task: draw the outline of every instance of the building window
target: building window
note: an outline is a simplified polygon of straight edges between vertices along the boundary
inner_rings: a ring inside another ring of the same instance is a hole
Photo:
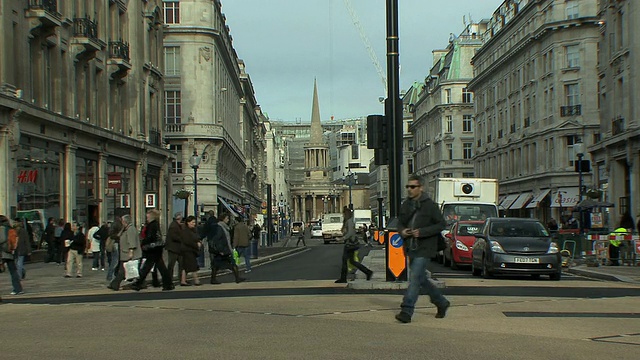
[[[351,147],[351,158],[354,159],[359,159],[359,145],[357,144],[352,144]]]
[[[451,103],[451,89],[445,89],[445,103],[447,104]]]
[[[463,88],[462,91],[462,102],[465,103],[472,103],[473,101],[473,93],[468,90],[467,88]]]
[[[170,145],[170,150],[177,152],[178,151],[182,151],[182,145]]]
[[[446,146],[447,156],[448,160],[453,160],[453,145],[451,144],[446,144]]]
[[[413,158],[407,158],[407,164],[408,174],[413,174],[414,172],[414,165]]]
[[[577,19],[579,16],[579,6],[578,1],[574,1],[572,0],[566,2],[566,11],[567,19],[571,20],[572,19]]]
[[[567,46],[565,47],[566,53],[566,64],[568,68],[575,68],[579,67],[580,57],[579,50],[579,46],[575,45],[570,45],[572,46]]]
[[[453,173],[443,173],[443,176],[441,177],[446,178],[453,178]]]
[[[573,135],[566,137],[568,153],[569,160],[569,164],[570,166],[574,166],[574,162],[577,161],[577,155],[575,151],[574,146],[578,141],[578,137]]]
[[[166,46],[164,48],[165,70],[164,74],[170,76],[180,75],[180,47],[174,46]]]
[[[462,175],[463,178],[473,178],[475,177],[475,173],[473,172],[463,172]]]
[[[409,139],[407,142],[408,151],[414,151],[414,143],[413,139]]]
[[[579,84],[566,84],[565,87],[566,105],[569,106],[573,106],[580,105],[580,103]]]
[[[165,24],[180,24],[180,19],[179,0],[163,0],[163,4]]]
[[[463,143],[463,159],[470,159],[473,157],[472,148],[472,143]]]
[[[181,91],[165,91],[165,124],[181,124]]]
[[[472,115],[463,115],[463,132],[471,132],[473,131],[472,124]]]
[[[176,174],[181,174],[182,172],[182,163],[181,161],[177,161],[173,160],[171,166],[171,173]]]
[[[449,115],[445,117],[446,121],[446,132],[449,133],[453,132],[453,119],[451,115]]]

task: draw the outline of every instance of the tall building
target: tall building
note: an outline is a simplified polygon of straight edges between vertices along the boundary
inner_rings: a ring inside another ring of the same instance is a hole
[[[194,190],[197,181],[197,203],[195,209],[200,213],[213,209],[220,211],[228,211],[233,215],[240,214],[248,209],[253,213],[259,212],[265,195],[266,174],[265,169],[265,129],[263,125],[265,118],[257,102],[249,75],[245,71],[244,62],[239,59],[234,48],[220,0],[163,0],[164,17],[166,25],[164,41],[165,83],[165,137],[178,156],[172,165],[172,180],[174,188],[188,194]],[[202,156],[195,179],[190,160],[193,155]],[[193,214],[195,195],[188,200],[187,211]]]
[[[500,184],[501,206],[509,215],[536,217],[546,222],[551,216],[561,221],[568,218],[579,199],[579,174],[574,169],[580,142],[585,147],[592,145],[600,130],[597,88],[598,82],[597,65],[598,43],[601,39],[597,0],[506,0],[493,14],[483,35],[484,43],[472,59],[474,77],[468,88],[475,93],[475,172],[478,177],[498,178]],[[584,177],[586,188],[593,187],[587,172]],[[591,160],[587,153],[583,160]]]
[[[112,221],[116,216],[130,214],[138,226],[143,223],[148,207],[161,210],[163,220],[169,215],[171,190],[167,182],[167,171],[172,155],[163,145],[161,132],[163,83],[162,54],[163,21],[160,0],[140,1],[108,1],[5,0],[0,3],[0,166],[4,170],[0,180],[0,213],[13,217],[27,217],[41,228],[47,216],[88,224]]]
[[[415,139],[415,172],[424,177],[428,193],[433,197],[437,178],[469,178],[475,176],[474,161],[475,137],[473,92],[467,86],[473,78],[473,68],[470,61],[482,45],[482,34],[486,31],[488,21],[469,24],[459,36],[450,35],[449,43],[445,49],[433,51],[433,65],[422,86],[414,85],[412,93],[417,95],[417,99],[409,103],[415,119],[409,128]]]
[[[637,218],[640,213],[640,106],[637,101],[640,97],[640,90],[638,86],[640,66],[640,38],[634,36],[640,28],[640,5],[637,1],[625,0],[612,1],[601,0],[598,17],[601,21],[599,54],[597,67],[599,79],[598,87],[600,110],[600,131],[595,134],[594,143],[588,149],[593,157],[594,182],[596,189],[602,192],[604,200],[615,204],[609,217],[610,226],[618,226],[619,216],[628,211]]]

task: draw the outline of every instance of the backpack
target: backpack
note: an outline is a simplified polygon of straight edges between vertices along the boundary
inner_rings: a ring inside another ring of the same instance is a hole
[[[10,227],[6,227],[5,237],[6,241],[2,245],[2,251],[8,253],[12,253],[16,250],[18,242],[18,234],[16,230],[16,229]]]

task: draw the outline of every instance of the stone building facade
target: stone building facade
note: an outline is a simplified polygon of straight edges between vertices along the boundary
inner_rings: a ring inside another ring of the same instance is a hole
[[[611,210],[609,221],[612,226],[617,226],[620,215],[629,211],[636,219],[640,213],[640,103],[640,88],[638,84],[640,71],[640,38],[635,36],[640,29],[640,5],[637,1],[625,0],[601,0],[598,16],[601,21],[599,55],[597,68],[599,80],[598,86],[600,110],[600,132],[595,136],[593,145],[588,148],[593,158],[593,174],[595,187],[602,192],[605,200],[615,204],[615,208]]]
[[[478,177],[498,178],[500,184],[501,206],[508,215],[536,217],[543,220],[568,218],[579,199],[579,176],[574,167],[577,160],[576,144],[582,143],[584,147],[592,146],[600,131],[597,86],[598,43],[601,39],[597,0],[506,0],[494,13],[483,36],[483,45],[473,57],[474,78],[468,86],[475,94],[475,172]],[[588,171],[584,176],[586,188],[593,187]],[[592,160],[586,153],[583,160]]]
[[[113,220],[116,215],[130,214],[139,226],[143,223],[146,209],[156,208],[161,211],[163,221],[170,210],[167,174],[172,154],[162,145],[162,99],[164,80],[162,65],[163,20],[161,0],[139,1],[105,0],[83,1],[36,0],[8,0],[0,2],[0,168],[4,169],[0,181],[0,213],[12,216],[29,217],[32,222],[41,226],[46,217],[62,218],[66,221],[76,220],[88,225]]]
[[[172,165],[172,179],[174,189],[194,190],[194,179],[197,180],[197,209],[200,214],[212,209],[218,212],[225,210],[234,215],[248,211],[252,213],[259,213],[265,194],[266,173],[265,168],[265,118],[256,99],[250,77],[246,72],[244,62],[237,57],[220,0],[186,0],[176,1],[164,0],[163,4],[164,18],[166,24],[163,53],[166,71],[164,111],[165,137],[178,156]],[[189,159],[195,154],[202,157],[195,179]],[[194,197],[192,195],[187,211],[192,214]]]

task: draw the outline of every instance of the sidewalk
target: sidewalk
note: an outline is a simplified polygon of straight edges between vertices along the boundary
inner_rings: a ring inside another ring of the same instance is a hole
[[[579,266],[572,267],[564,271],[577,275],[597,279],[611,281],[617,281],[636,284],[640,285],[640,266],[607,266],[589,267],[585,265],[577,265]]]
[[[27,272],[26,278],[22,283],[26,295],[83,290],[106,289],[107,282],[106,277],[106,271],[96,270],[91,270],[93,259],[89,258],[83,258],[83,278],[75,278],[75,272],[72,278],[64,278],[65,266],[54,263],[47,263],[39,262],[24,264]],[[258,265],[302,251],[306,251],[307,247],[288,247],[288,239],[274,243],[272,247],[259,247],[258,252],[258,258],[251,261],[252,266]],[[12,292],[10,276],[8,272],[0,273],[0,298]],[[205,267],[198,272],[199,276],[210,276],[209,261],[207,253],[205,259]],[[150,274],[147,278],[147,284],[151,282]],[[178,277],[174,274],[174,282],[178,281]],[[244,271],[244,262],[239,268]]]

